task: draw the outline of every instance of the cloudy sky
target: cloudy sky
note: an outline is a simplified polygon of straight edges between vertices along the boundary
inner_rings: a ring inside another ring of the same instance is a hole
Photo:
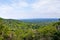
[[[19,19],[26,19],[29,18],[27,19],[32,18],[60,18],[60,0],[0,0],[0,17],[5,18]]]

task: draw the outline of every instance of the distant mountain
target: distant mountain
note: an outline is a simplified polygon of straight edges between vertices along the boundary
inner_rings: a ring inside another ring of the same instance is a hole
[[[48,18],[50,19],[46,18],[41,18],[39,19],[23,19],[20,21],[27,22],[37,23],[44,22],[56,22],[60,20],[57,18]]]

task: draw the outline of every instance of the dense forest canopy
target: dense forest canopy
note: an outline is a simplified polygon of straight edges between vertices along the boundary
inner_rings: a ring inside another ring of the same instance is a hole
[[[51,23],[47,22],[43,23],[41,22],[37,23],[25,22],[24,22],[20,20],[10,19],[6,19],[0,18],[0,40],[60,40],[60,21],[50,22]],[[60,20],[59,18],[58,20]]]

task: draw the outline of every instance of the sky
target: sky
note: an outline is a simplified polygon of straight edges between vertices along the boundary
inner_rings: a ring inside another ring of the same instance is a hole
[[[37,18],[60,18],[60,0],[0,0],[0,17],[10,19],[24,19]]]

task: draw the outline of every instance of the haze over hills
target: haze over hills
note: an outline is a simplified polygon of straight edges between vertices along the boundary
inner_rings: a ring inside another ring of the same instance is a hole
[[[38,22],[36,23],[43,22],[55,22],[59,21],[59,18],[38,18],[34,19],[22,19],[22,21],[27,22],[34,22],[32,23]]]
[[[19,21],[22,22],[26,22],[37,23],[42,23],[51,22],[55,22],[59,21],[59,18],[39,18],[27,19],[4,19],[3,17],[4,21],[13,20],[14,21],[15,20],[19,22]],[[1,18],[0,17],[0,19],[1,19]]]

